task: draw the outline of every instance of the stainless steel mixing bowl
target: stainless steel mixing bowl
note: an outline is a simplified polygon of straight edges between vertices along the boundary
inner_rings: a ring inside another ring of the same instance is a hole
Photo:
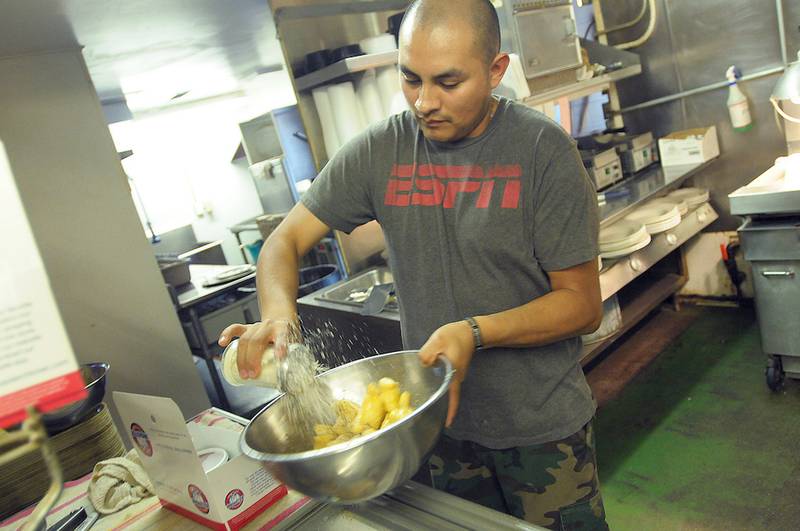
[[[452,366],[447,359],[441,357],[433,367],[427,368],[420,364],[417,351],[400,351],[359,360],[328,371],[318,376],[329,385],[335,399],[348,399],[360,404],[366,394],[367,384],[388,376],[399,382],[402,390],[410,391],[414,412],[400,421],[374,433],[334,446],[317,450],[305,450],[313,447],[313,432],[295,433],[286,420],[286,401],[281,397],[267,406],[255,416],[242,434],[240,443],[243,453],[262,462],[270,473],[288,486],[306,495],[323,501],[337,503],[355,503],[376,497],[408,480],[418,469],[433,448],[443,428],[448,408],[448,390],[453,374]]]

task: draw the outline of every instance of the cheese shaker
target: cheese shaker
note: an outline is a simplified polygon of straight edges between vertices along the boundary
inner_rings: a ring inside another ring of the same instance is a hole
[[[238,339],[234,339],[225,349],[222,354],[222,376],[230,385],[239,386],[250,385],[277,389],[284,392],[293,386],[293,380],[289,366],[315,366],[315,360],[309,349],[305,345],[298,343],[292,343],[288,345],[287,354],[283,359],[276,358],[274,346],[270,345],[264,352],[261,361],[261,372],[257,378],[242,378],[239,373],[238,360]]]

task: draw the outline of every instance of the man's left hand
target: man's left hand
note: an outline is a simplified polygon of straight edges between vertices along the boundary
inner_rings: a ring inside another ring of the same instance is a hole
[[[420,350],[419,357],[423,365],[428,366],[433,365],[439,356],[444,356],[450,361],[455,371],[455,375],[450,387],[449,406],[446,424],[447,428],[451,425],[456,414],[459,404],[461,385],[465,378],[475,350],[471,327],[466,321],[459,321],[442,326],[434,332]]]

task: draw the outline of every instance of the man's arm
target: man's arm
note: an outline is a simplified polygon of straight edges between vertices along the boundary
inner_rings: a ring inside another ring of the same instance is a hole
[[[297,310],[296,300],[299,282],[299,260],[330,231],[329,227],[319,219],[301,203],[297,203],[291,210],[285,219],[266,240],[259,255],[257,270],[258,299],[262,316],[269,318],[287,318],[296,316]]]
[[[474,317],[480,329],[482,344],[486,347],[522,347],[543,345],[596,330],[602,318],[602,305],[596,260],[562,270],[549,272],[552,291],[547,294],[521,306],[493,314]],[[466,320],[445,324],[434,332],[420,350],[419,357],[424,365],[432,365],[440,355],[450,360],[456,373],[450,388],[449,407],[446,425],[451,425],[459,405],[461,384],[464,380],[475,351],[472,330]]]
[[[564,270],[549,272],[552,291],[524,305],[494,314],[475,317],[480,329],[484,347],[519,347],[540,346],[571,337],[593,332],[598,328],[602,319],[602,306],[597,265],[596,261],[590,261]]]
[[[299,280],[298,271],[300,259],[329,232],[330,228],[301,203],[297,203],[263,245],[259,255],[256,280],[262,321],[253,325],[233,324],[224,330],[219,339],[220,346],[227,346],[234,337],[239,337],[237,362],[243,378],[255,378],[260,372],[262,355],[269,345],[275,343],[279,335],[287,333],[287,328],[298,319],[296,302]]]

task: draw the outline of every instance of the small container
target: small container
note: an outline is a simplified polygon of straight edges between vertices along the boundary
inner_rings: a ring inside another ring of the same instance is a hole
[[[274,354],[274,348],[270,347],[264,352],[261,364],[261,371],[258,377],[253,379],[240,377],[237,360],[238,350],[238,339],[234,339],[226,348],[222,355],[222,374],[225,380],[232,385],[237,386],[250,385],[278,389],[278,364]]]
[[[307,371],[315,371],[317,366],[313,355],[306,345],[299,343],[292,343],[288,345],[286,358],[276,359],[273,346],[269,346],[262,356],[261,365],[261,372],[257,378],[241,378],[237,362],[238,350],[238,339],[234,339],[222,353],[222,373],[225,380],[232,385],[237,386],[250,385],[275,389],[286,392],[287,388],[296,390],[303,386],[302,377],[299,379],[291,374],[290,365],[297,371],[303,369]]]

